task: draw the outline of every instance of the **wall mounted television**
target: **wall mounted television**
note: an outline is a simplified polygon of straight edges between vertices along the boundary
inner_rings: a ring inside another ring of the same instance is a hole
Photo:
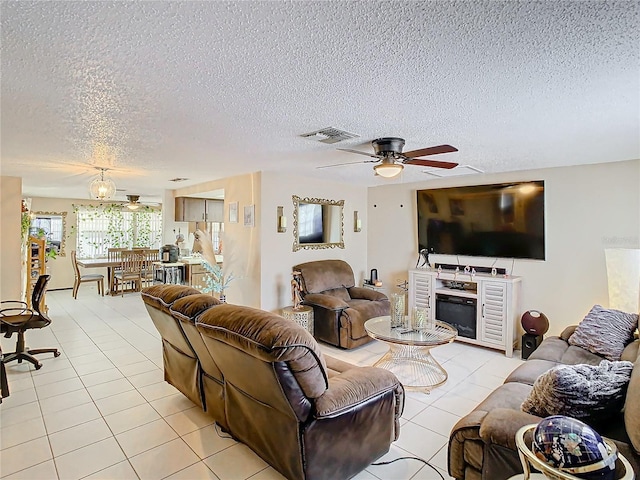
[[[456,255],[545,260],[545,205],[544,180],[498,184],[468,186],[422,190],[417,190],[417,214],[419,251],[425,249],[430,253]]]

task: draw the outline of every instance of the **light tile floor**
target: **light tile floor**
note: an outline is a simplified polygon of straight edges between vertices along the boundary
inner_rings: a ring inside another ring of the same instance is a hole
[[[129,294],[122,297],[98,297],[94,289],[82,287],[76,301],[69,291],[48,291],[47,300],[53,322],[49,328],[26,333],[30,348],[57,347],[63,354],[57,358],[42,354],[43,367],[37,371],[28,363],[7,365],[11,394],[0,406],[0,478],[5,479],[179,479],[259,480],[282,479],[280,475],[244,445],[219,434],[211,419],[163,379],[160,337],[152,323],[138,294]],[[518,355],[508,358],[499,352],[454,342],[431,351],[450,374],[447,383],[430,394],[407,392],[400,437],[381,461],[407,456],[417,456],[430,462],[446,479],[447,441],[450,430],[460,417],[469,412],[521,362]],[[355,479],[432,480],[441,478],[430,468],[417,460],[401,460],[389,465],[368,467]],[[371,365],[387,350],[384,344],[372,342],[351,352],[321,345],[326,353],[355,364]],[[14,339],[1,338],[4,352],[14,350]]]

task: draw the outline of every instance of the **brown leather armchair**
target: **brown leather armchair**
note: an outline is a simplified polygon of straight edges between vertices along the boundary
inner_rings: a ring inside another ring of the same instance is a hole
[[[314,311],[314,338],[338,347],[348,349],[356,347],[371,341],[364,328],[364,323],[369,319],[390,314],[390,304],[388,298],[382,293],[366,288],[356,287],[353,271],[349,264],[341,260],[322,260],[295,265],[292,270],[301,272],[303,304],[312,306]]]

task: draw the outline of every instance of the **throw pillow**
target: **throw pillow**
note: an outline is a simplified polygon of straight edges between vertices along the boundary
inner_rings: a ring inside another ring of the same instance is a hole
[[[537,378],[528,397],[523,403],[521,407],[524,412],[543,417],[554,415],[565,415],[580,419],[590,418],[597,421],[620,412],[624,403],[627,388],[633,368],[633,363],[626,361],[612,362],[604,360],[598,365],[560,365],[552,368]]]
[[[324,291],[321,293],[333,296],[339,298],[344,301],[347,302],[351,300],[351,297],[346,287],[340,287]]]
[[[573,334],[569,338],[569,344],[583,348],[591,352],[602,356],[611,361],[619,360],[626,345],[632,341],[634,331],[638,326],[638,315],[611,309],[606,309],[599,305],[595,305],[580,323]]]

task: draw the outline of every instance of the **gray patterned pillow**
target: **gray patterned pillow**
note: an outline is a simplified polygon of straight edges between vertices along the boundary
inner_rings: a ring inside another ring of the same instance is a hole
[[[536,379],[531,392],[520,408],[525,412],[542,417],[553,415],[566,415],[580,419],[590,418],[600,420],[621,411],[625,398],[633,367],[633,363],[627,361],[611,362],[604,359],[598,366],[582,364],[574,365],[560,365],[552,368]]]
[[[578,346],[612,361],[620,360],[621,355],[626,345],[633,341],[633,333],[638,326],[638,315],[611,309],[606,309],[599,305],[595,305],[580,323],[568,341],[570,345]]]

